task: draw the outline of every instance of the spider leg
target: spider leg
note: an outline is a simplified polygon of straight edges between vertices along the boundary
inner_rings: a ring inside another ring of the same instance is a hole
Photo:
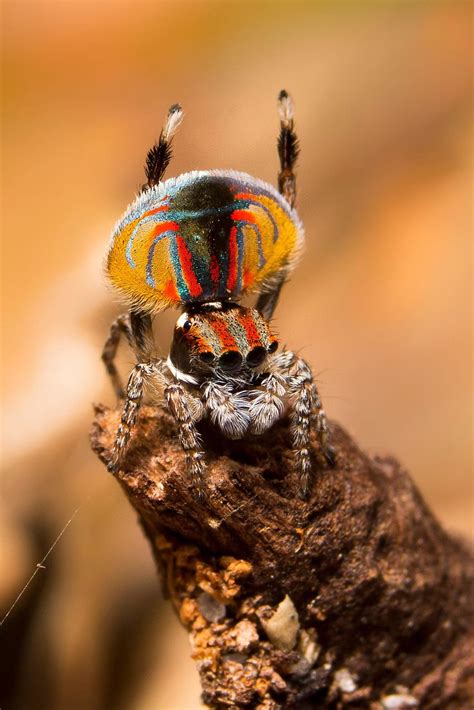
[[[130,323],[133,336],[133,347],[138,361],[145,362],[153,360],[154,346],[154,339],[152,325],[152,320],[150,315],[141,311],[132,310],[130,313]]]
[[[293,107],[291,98],[286,91],[282,90],[279,95],[278,102],[280,121],[280,131],[277,144],[280,163],[280,169],[278,175],[278,189],[293,209],[296,199],[296,178],[294,170],[299,153],[298,139],[294,128]],[[273,287],[267,292],[260,294],[255,307],[268,321],[272,316],[278,301],[279,295],[288,273],[284,269],[276,278]]]
[[[310,447],[311,423],[313,408],[313,382],[311,370],[305,361],[298,358],[295,363],[295,373],[289,388],[290,392],[294,393],[295,397],[290,417],[293,440],[293,450],[300,476],[300,492],[302,497],[306,497],[308,493],[312,468],[311,464]]]
[[[147,181],[142,187],[142,191],[157,185],[162,179],[171,159],[172,155],[171,144],[173,136],[181,122],[183,117],[183,113],[181,108],[178,104],[174,104],[169,109],[166,121],[162,129],[158,140],[148,152],[146,159],[145,170]]]
[[[195,424],[204,415],[204,408],[199,400],[186,392],[182,385],[178,383],[174,383],[167,386],[164,393],[168,406],[178,425],[178,434],[182,448],[186,453],[193,484],[196,488],[198,496],[202,497],[204,493],[204,485],[203,481],[206,464],[201,446],[201,438]]]
[[[160,379],[163,384],[167,382],[164,372],[166,366],[164,362],[158,359],[154,361],[138,363],[132,370],[128,380],[126,396],[120,422],[113,447],[111,462],[109,463],[108,470],[114,473],[118,470],[122,461],[130,440],[132,430],[136,422],[138,414],[143,398],[145,386],[148,382],[154,378]]]
[[[118,399],[123,399],[125,395],[121,379],[115,364],[115,359],[119,343],[122,335],[125,335],[131,348],[133,348],[133,336],[130,321],[129,313],[121,315],[111,324],[109,334],[104,346],[102,353],[102,359],[112,383],[115,392]]]
[[[150,315],[138,312],[132,311],[118,317],[112,324],[102,352],[102,358],[113,387],[118,399],[124,399],[125,395],[121,378],[115,364],[115,360],[118,348],[122,335],[125,335],[130,347],[135,353],[139,361],[146,361],[150,359],[153,349],[153,336]]]
[[[321,449],[329,463],[333,464],[333,452],[328,442],[328,430],[326,418],[316,386],[314,382],[311,370],[308,364],[291,351],[285,351],[274,358],[274,370],[282,375],[286,381],[288,392],[293,401],[290,415],[291,429],[293,440],[293,452],[300,477],[300,489],[303,499],[308,495],[311,475],[311,460],[310,447],[311,426],[313,417],[316,421],[316,429]]]
[[[294,128],[293,105],[291,98],[285,90],[282,90],[279,95],[278,101],[280,120],[280,132],[278,140],[278,153],[280,160],[280,171],[278,175],[278,187],[279,191],[286,199],[292,208],[294,207],[296,199],[296,178],[294,173],[294,169],[299,153],[299,148],[298,139]]]
[[[326,460],[331,467],[335,467],[335,453],[333,448],[330,444],[328,427],[326,414],[323,408],[319,393],[313,380],[312,386],[313,394],[313,403],[314,407],[313,412],[313,420],[315,421],[318,437],[322,452]]]
[[[251,420],[249,410],[249,395],[244,391],[232,392],[231,384],[209,381],[203,391],[203,397],[212,423],[220,429],[227,438],[232,439],[240,439],[244,437],[249,427]]]
[[[283,377],[275,372],[269,372],[261,384],[262,390],[256,390],[250,404],[250,412],[251,424],[249,430],[252,434],[258,435],[263,433],[273,426],[283,415],[284,407],[283,398],[286,392],[285,381]]]

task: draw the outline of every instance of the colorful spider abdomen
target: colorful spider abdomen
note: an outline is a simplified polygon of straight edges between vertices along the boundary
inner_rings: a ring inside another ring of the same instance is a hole
[[[271,286],[274,279],[291,269],[302,246],[303,231],[296,213],[272,186],[242,173],[215,170],[190,172],[168,180],[142,193],[128,209],[113,231],[106,269],[112,284],[124,294],[132,304],[150,312],[155,312],[170,306],[237,299],[248,292],[262,291]]]

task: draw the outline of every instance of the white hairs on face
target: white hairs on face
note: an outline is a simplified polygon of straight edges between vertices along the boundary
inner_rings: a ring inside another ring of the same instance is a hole
[[[176,327],[178,327],[182,328],[184,324],[188,319],[188,315],[186,311],[179,316],[179,317],[176,323]]]
[[[175,378],[180,381],[184,382],[188,384],[197,385],[198,381],[196,378],[189,374],[183,372],[174,366],[172,362],[170,357],[168,356],[166,363],[167,367]]]

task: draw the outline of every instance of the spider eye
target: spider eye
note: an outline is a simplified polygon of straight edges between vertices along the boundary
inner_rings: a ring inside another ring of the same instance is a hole
[[[182,328],[184,332],[188,332],[190,329],[192,324],[191,321],[187,320],[186,320],[183,325]]]
[[[242,362],[242,355],[237,351],[226,351],[220,356],[219,361],[220,366],[224,369],[228,369],[232,370],[240,366]]]
[[[277,350],[278,346],[278,341],[275,340],[269,345],[268,350],[269,353],[273,353]]]
[[[257,346],[250,351],[247,355],[246,360],[248,364],[252,367],[256,367],[261,364],[264,360],[266,356],[266,352],[265,348],[261,346]]]
[[[199,354],[199,358],[202,362],[206,364],[210,364],[215,360],[215,356],[213,352],[209,351],[206,351]]]

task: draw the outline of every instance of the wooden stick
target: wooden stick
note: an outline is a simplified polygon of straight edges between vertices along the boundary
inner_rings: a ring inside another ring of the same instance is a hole
[[[211,429],[203,431],[209,463],[206,481],[207,494],[202,500],[195,496],[171,418],[160,409],[148,406],[142,410],[124,466],[116,477],[138,515],[151,545],[166,593],[191,635],[193,655],[200,674],[204,701],[210,708],[366,708],[384,710],[418,707],[424,710],[472,708],[474,695],[474,670],[472,600],[474,565],[470,553],[441,529],[408,476],[394,458],[369,458],[339,425],[330,425],[337,462],[335,470],[316,465],[311,499],[303,503],[296,494],[297,480],[291,469],[287,422],[278,423],[266,436],[238,442],[226,441]],[[92,433],[93,449],[107,465],[120,413],[98,405]]]

